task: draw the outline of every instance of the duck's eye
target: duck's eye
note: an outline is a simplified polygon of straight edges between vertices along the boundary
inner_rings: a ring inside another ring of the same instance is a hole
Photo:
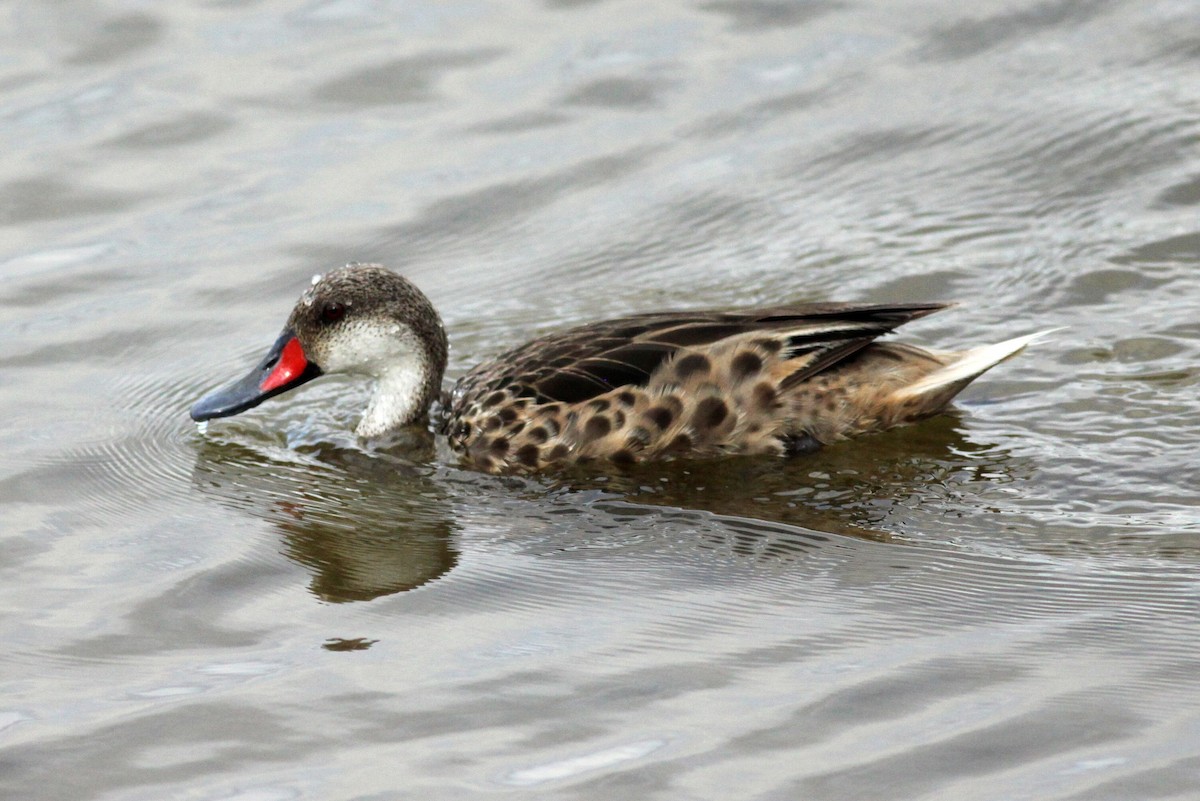
[[[345,317],[346,311],[346,305],[336,302],[330,302],[323,305],[320,312],[320,319],[323,324],[333,324],[339,322]]]

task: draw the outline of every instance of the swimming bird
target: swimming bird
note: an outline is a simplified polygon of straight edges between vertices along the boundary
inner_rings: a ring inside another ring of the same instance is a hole
[[[729,454],[798,454],[849,437],[911,423],[938,413],[970,382],[1047,331],[963,351],[941,352],[879,338],[900,326],[948,307],[945,303],[887,304],[811,303],[742,310],[650,312],[590,323],[533,339],[469,370],[447,395],[441,388],[449,348],[441,318],[427,297],[407,279],[377,264],[352,264],[316,277],[292,310],[283,331],[263,360],[243,379],[206,395],[191,408],[191,418],[200,421],[235,415],[326,373],[360,373],[375,379],[375,388],[355,433],[371,439],[411,425],[434,426],[472,467],[489,472],[530,472],[562,464],[604,459],[619,464],[677,457],[712,457]]]

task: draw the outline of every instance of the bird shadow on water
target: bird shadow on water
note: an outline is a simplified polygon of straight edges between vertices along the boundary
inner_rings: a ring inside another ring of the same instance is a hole
[[[200,441],[192,479],[195,487],[226,505],[272,523],[282,539],[284,555],[311,572],[310,592],[331,603],[362,601],[416,589],[451,572],[459,561],[460,516],[465,512],[488,516],[537,541],[534,551],[587,547],[625,531],[631,543],[661,531],[677,554],[680,532],[694,532],[693,548],[711,553],[715,549],[734,557],[802,558],[833,535],[890,543],[912,541],[903,532],[918,508],[971,510],[970,483],[1015,480],[1029,468],[997,447],[968,440],[955,412],[912,426],[841,443],[794,458],[754,457],[658,462],[622,468],[591,463],[532,478],[491,476],[448,466],[427,431],[384,450],[367,450],[350,443],[317,442],[297,447],[263,440],[263,432],[232,431]],[[925,514],[926,521],[940,521],[937,512]]]

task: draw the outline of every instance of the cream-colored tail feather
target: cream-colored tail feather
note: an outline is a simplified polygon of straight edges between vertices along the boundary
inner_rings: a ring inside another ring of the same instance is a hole
[[[897,390],[891,395],[891,401],[902,402],[920,396],[944,396],[945,403],[984,372],[1019,353],[1032,342],[1063,329],[1059,327],[1011,339],[1000,343],[971,349],[960,353],[959,358],[932,372],[915,382]]]

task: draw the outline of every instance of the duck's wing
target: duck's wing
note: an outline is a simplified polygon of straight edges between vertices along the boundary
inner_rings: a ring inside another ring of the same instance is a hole
[[[473,369],[457,383],[452,404],[458,409],[500,390],[510,396],[533,398],[541,402],[579,403],[623,386],[644,386],[659,367],[683,352],[703,352],[730,338],[748,336],[768,342],[797,368],[782,381],[786,389],[832,366],[902,324],[945,308],[947,303],[889,305],[813,304],[744,311],[710,311],[650,313],[591,323],[533,340]]]

